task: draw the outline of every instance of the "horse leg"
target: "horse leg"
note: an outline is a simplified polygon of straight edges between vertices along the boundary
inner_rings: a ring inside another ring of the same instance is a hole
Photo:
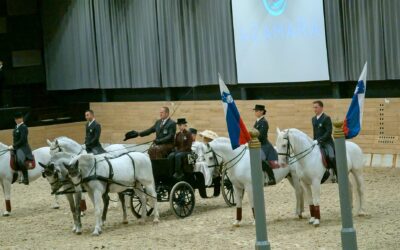
[[[157,194],[155,190],[154,184],[150,184],[152,185],[147,185],[146,188],[147,193],[151,196],[150,199],[151,203],[150,204],[153,209],[153,223],[155,223],[155,224],[159,223],[159,214],[158,207]]]
[[[122,223],[124,224],[128,224],[127,215],[126,209],[125,196],[123,193],[118,193],[118,196],[121,203],[121,205],[123,212],[123,218]]]
[[[96,225],[92,235],[97,236],[102,233],[102,213],[103,207],[102,193],[98,190],[94,190],[93,195],[92,193],[93,199],[91,200],[95,201],[93,203],[95,211]]]
[[[300,181],[301,186],[303,187],[304,193],[304,194],[309,205],[310,216],[309,223],[309,224],[313,224],[315,220],[314,211],[314,207],[311,192],[311,186],[307,184],[302,181]]]
[[[9,180],[5,179],[3,179],[2,185],[5,201],[6,209],[3,213],[3,216],[10,216],[11,214],[11,202],[10,198],[11,194],[11,183]]]
[[[254,203],[254,199],[252,185],[247,185],[245,188],[246,191],[248,196],[249,202],[250,205],[252,210],[253,218],[252,224],[255,225],[255,218]]]
[[[363,216],[367,215],[367,213],[364,209],[365,202],[364,191],[364,178],[361,169],[354,169],[353,167],[352,172],[352,173],[354,177],[356,185],[357,192],[356,192],[358,195],[359,204],[357,214],[359,216]]]
[[[72,213],[74,224],[72,230],[73,233],[76,233],[77,229],[77,216],[75,206],[74,198],[72,194],[66,194],[66,197],[68,201],[70,208],[71,213]],[[79,217],[79,214],[78,215]]]
[[[58,195],[54,195],[54,202],[52,206],[53,209],[59,209],[60,207],[58,200],[59,200],[59,196]]]
[[[86,200],[85,201],[85,196],[84,194],[80,192],[81,196],[80,194],[81,199],[78,204],[79,204],[80,210],[80,214],[82,217],[86,214],[84,213],[87,209]]]
[[[319,226],[320,222],[320,205],[319,207],[320,199],[320,180],[314,180],[311,185],[311,189],[312,197],[314,208],[314,215],[315,219],[313,223],[313,224],[315,227]]]
[[[298,218],[302,219],[303,218],[302,214],[304,211],[304,206],[303,189],[299,181],[298,177],[294,174],[292,174],[292,177],[288,177],[286,178],[290,181],[289,182],[294,189],[295,191],[296,200],[296,204],[295,215],[299,217]]]
[[[82,233],[81,215],[81,207],[80,207],[82,199],[82,193],[80,192],[76,192],[78,193],[73,194],[74,201],[74,205],[75,211],[74,210],[75,222],[75,229],[76,227],[75,233],[79,235]]]
[[[137,193],[139,198],[142,205],[141,210],[141,218],[139,220],[139,224],[145,224],[145,219],[147,215],[147,201],[146,196],[143,189],[142,185],[139,183],[136,184],[136,189],[140,190]]]
[[[104,193],[102,196],[103,203],[104,205],[102,215],[102,225],[104,225],[105,224],[108,210],[110,198],[108,193]]]
[[[244,190],[243,188],[239,188],[234,185],[233,184],[234,193],[236,204],[236,220],[234,221],[233,226],[238,227],[240,226],[242,218],[242,202]]]

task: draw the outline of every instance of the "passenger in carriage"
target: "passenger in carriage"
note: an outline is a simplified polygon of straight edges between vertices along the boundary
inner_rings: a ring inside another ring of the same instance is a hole
[[[153,142],[148,151],[148,153],[151,159],[155,159],[166,158],[172,151],[174,147],[174,138],[176,131],[176,123],[169,116],[170,112],[168,107],[162,107],[160,110],[160,119],[156,121],[154,125],[148,129],[141,132],[138,132],[134,130],[130,131],[126,133],[124,141],[129,139],[138,137],[138,136],[142,137],[147,136],[153,133],[156,133],[156,137]]]
[[[206,166],[203,166],[203,170],[205,173],[208,172],[210,177],[207,177],[207,174],[205,174],[205,178],[206,186],[212,185],[210,184],[214,182],[214,192],[213,196],[215,197],[219,196],[220,192],[221,183],[221,179],[219,171],[219,169],[211,168],[208,167],[208,165],[204,165]],[[214,139],[218,137],[218,135],[214,132],[210,130],[206,130],[204,131],[199,133],[200,137],[202,138],[203,144],[206,144],[210,142]],[[204,156],[203,156],[203,161],[204,159],[205,161]],[[202,149],[205,150],[205,148]],[[205,151],[203,154],[204,155]],[[197,167],[197,162],[196,165]]]
[[[274,174],[272,168],[276,166],[272,166],[277,164],[278,156],[276,151],[268,139],[268,132],[269,126],[267,121],[265,118],[266,110],[264,105],[257,104],[254,109],[255,115],[257,119],[253,127],[259,131],[258,141],[259,140],[261,144],[262,153],[265,155],[265,161],[262,161],[262,167],[263,171],[267,173],[268,177],[268,181],[267,185],[275,185],[276,183]]]
[[[186,128],[187,128],[187,122],[185,118],[178,118],[177,123],[179,131],[176,135],[175,137],[174,150],[168,157],[170,160],[174,158],[175,160],[175,172],[173,176],[175,179],[180,180],[184,177],[183,170],[183,161],[191,151],[192,143],[193,142],[192,135]]]

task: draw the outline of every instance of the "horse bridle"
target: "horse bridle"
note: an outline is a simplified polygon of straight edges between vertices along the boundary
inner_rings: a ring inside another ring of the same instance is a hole
[[[220,172],[222,172],[231,168],[235,166],[244,156],[247,149],[247,147],[244,147],[242,151],[237,155],[231,159],[229,161],[225,162],[222,160],[220,164],[218,161],[218,157],[221,157],[219,158],[223,159],[223,157],[214,151],[210,145],[208,145],[208,146],[210,150],[205,153],[206,154],[212,153],[214,158],[214,162],[216,162],[216,165],[208,166],[210,168],[214,167],[218,167],[220,168]],[[226,168],[227,165],[234,161],[235,161],[231,166],[228,168]],[[235,160],[237,159],[237,161],[236,162]],[[221,169],[222,167],[222,171]]]
[[[54,148],[50,147],[50,151],[57,150],[59,151],[56,153],[63,152],[64,152],[61,147],[57,142],[56,145]],[[76,155],[80,155],[83,151],[84,150],[82,146],[81,145],[81,149],[80,152]]]
[[[312,146],[301,152],[292,156],[291,157],[291,152],[295,151],[294,150],[292,145],[290,141],[289,132],[289,130],[287,130],[286,134],[286,138],[284,137],[283,139],[288,141],[287,146],[286,153],[283,153],[277,152],[279,156],[280,155],[285,156],[286,160],[286,163],[290,165],[304,158],[311,153],[314,148],[317,144],[313,144]]]

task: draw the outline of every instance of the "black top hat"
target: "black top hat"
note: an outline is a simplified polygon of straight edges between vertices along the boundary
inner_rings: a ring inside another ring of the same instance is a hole
[[[265,106],[263,105],[256,104],[254,109],[252,110],[259,110],[266,111]]]
[[[192,134],[196,135],[197,133],[197,129],[193,128],[189,128],[189,132]]]
[[[183,124],[187,124],[187,122],[185,118],[179,118],[178,117],[177,122],[178,125]]]
[[[14,119],[23,118],[23,113],[19,111],[17,112],[15,112],[14,115]]]

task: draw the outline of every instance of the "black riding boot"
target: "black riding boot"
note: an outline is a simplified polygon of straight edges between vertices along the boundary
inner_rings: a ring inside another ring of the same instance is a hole
[[[23,176],[23,180],[22,183],[26,185],[29,185],[28,170],[27,171],[26,167],[21,170]]]
[[[263,171],[267,173],[268,177],[268,179],[269,179],[267,184],[268,186],[273,185],[277,184],[276,183],[274,174],[272,169],[266,161],[262,161],[262,167]]]

